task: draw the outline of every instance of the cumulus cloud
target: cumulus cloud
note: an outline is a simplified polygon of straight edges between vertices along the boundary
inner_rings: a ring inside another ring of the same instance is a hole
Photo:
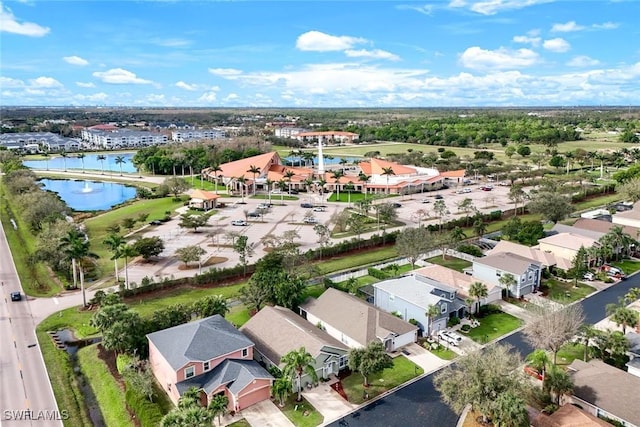
[[[451,0],[449,4],[449,7],[454,8],[466,7],[467,3],[465,0]]]
[[[64,86],[60,82],[55,79],[50,77],[46,77],[42,76],[35,79],[30,80],[31,87],[38,88],[55,88]]]
[[[543,45],[544,49],[548,50],[552,52],[560,53],[567,52],[570,48],[570,44],[565,40],[561,38],[555,38],[553,39],[549,39],[544,41]]]
[[[477,1],[471,4],[471,10],[477,13],[485,15],[493,15],[505,10],[510,10],[519,9],[539,4],[548,3],[555,0],[487,0],[485,1]]]
[[[235,93],[231,93],[227,95],[223,100],[228,102],[229,101],[234,101],[238,99],[239,99],[239,95],[238,95]]]
[[[76,85],[83,88],[94,88],[95,86],[96,85],[92,82],[76,82]]]
[[[604,30],[614,29],[618,28],[620,24],[619,23],[611,22],[609,22],[611,21],[600,24],[594,24],[591,26],[595,29],[606,29]]]
[[[20,88],[25,86],[24,81],[17,79],[1,76],[0,77],[0,87],[5,88]]]
[[[516,43],[529,44],[534,47],[539,46],[541,42],[541,38],[539,37],[535,37],[528,35],[522,35],[518,36],[514,36],[512,40]]]
[[[71,56],[63,57],[63,60],[69,64],[73,65],[84,66],[88,65],[89,63],[88,61],[78,56],[73,55],[75,56]]]
[[[107,71],[101,72],[94,72],[92,75],[105,83],[114,84],[150,84],[153,83],[149,80],[140,78],[134,73],[124,69],[120,68],[115,68]]]
[[[237,69],[231,68],[209,68],[208,70],[210,74],[212,74],[218,76],[227,78],[231,78],[236,77],[242,74],[242,71]]]
[[[50,32],[50,28],[41,26],[35,23],[27,22],[21,22],[15,17],[10,9],[4,7],[0,2],[0,32],[4,32],[27,36],[34,37],[40,37],[44,36]]]
[[[355,45],[367,42],[366,39],[348,36],[335,36],[317,31],[308,31],[308,32],[301,34],[296,41],[296,46],[299,50],[306,51],[316,51],[320,52],[335,51],[340,51],[353,48]]]
[[[211,103],[216,102],[217,98],[217,95],[215,91],[210,91],[203,94],[203,95],[198,98],[198,101],[207,103]]]
[[[586,67],[595,66],[601,63],[597,60],[585,55],[580,55],[573,58],[566,63],[568,66],[575,67],[581,67],[579,68]]]
[[[460,63],[467,68],[481,70],[488,70],[515,69],[527,67],[534,65],[538,60],[538,54],[530,49],[526,49],[510,50],[505,48],[501,48],[497,50],[486,50],[476,46],[466,49],[460,56]]]
[[[176,87],[189,91],[194,91],[197,89],[197,85],[189,84],[185,82],[181,81],[178,81],[175,85]]]
[[[552,26],[551,31],[552,32],[574,32],[584,30],[586,27],[579,25],[574,21],[568,21],[570,22],[562,23],[557,23]]]
[[[433,12],[434,6],[432,5],[426,4],[421,6],[411,5],[397,5],[396,8],[400,10],[412,10],[428,16],[432,14]]]
[[[344,52],[346,56],[356,58],[362,58],[383,59],[392,61],[396,61],[400,60],[400,57],[390,52],[378,49],[370,50],[363,49],[357,50],[353,50],[349,49]]]

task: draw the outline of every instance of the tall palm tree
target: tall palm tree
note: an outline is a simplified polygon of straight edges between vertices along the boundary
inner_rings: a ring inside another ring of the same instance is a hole
[[[61,153],[60,151],[60,155],[63,159],[64,170],[66,173],[67,169],[66,164],[66,159],[68,156],[68,155],[65,151],[62,151]]]
[[[120,176],[124,175],[123,174],[122,166],[125,162],[126,164],[126,158],[125,160],[124,156],[116,156],[115,161],[116,164],[119,165],[120,171]]]
[[[554,365],[553,365],[547,374],[547,385],[549,392],[554,394],[556,404],[559,405],[561,396],[572,392],[574,387],[571,377],[566,371]]]
[[[123,237],[116,234],[111,234],[102,242],[113,252],[111,259],[114,260],[115,273],[115,277],[116,285],[119,281],[118,260],[121,256],[121,252],[122,246],[126,243]]]
[[[125,289],[129,289],[128,265],[129,259],[134,257],[138,255],[138,254],[134,247],[128,244],[126,244],[121,247],[120,254],[123,259],[124,257],[125,279]]]
[[[344,175],[343,171],[339,170],[335,170],[331,172],[331,177],[334,181],[335,187],[337,191],[337,201],[340,201],[340,182],[339,184],[340,178]]]
[[[77,158],[81,160],[82,168],[82,173],[85,173],[85,169],[84,158],[87,156],[83,153],[78,153],[77,156]]]
[[[545,380],[547,368],[551,363],[548,353],[542,349],[537,349],[529,355],[527,359],[532,366],[539,370],[542,377],[542,384],[543,390],[545,387]]]
[[[284,190],[285,192],[287,188],[287,183],[282,179],[280,179],[277,183],[278,188],[280,189],[281,203],[282,205],[283,203]]]
[[[325,186],[327,182],[326,181],[322,176],[317,182],[317,184],[319,189],[321,200],[319,201],[323,202],[323,197],[325,188],[323,187]]]
[[[273,395],[279,402],[279,407],[284,407],[285,405],[284,401],[288,398],[289,393],[292,389],[292,383],[290,378],[282,376],[276,379],[273,384],[271,390]]]
[[[66,257],[71,260],[72,264],[72,275],[73,285],[74,289],[77,288],[77,254],[75,248],[79,242],[81,242],[84,237],[76,228],[70,230],[67,234],[60,239],[60,243],[58,247],[65,253]]]
[[[593,325],[584,323],[580,326],[579,331],[579,335],[583,343],[584,347],[583,361],[585,362],[587,361],[587,357],[591,343],[591,340],[596,337],[598,331]]]
[[[350,181],[344,186],[344,190],[348,192],[348,207],[351,207],[351,192],[356,189],[352,181]]]
[[[508,273],[503,273],[499,280],[500,285],[510,293],[513,293],[512,288],[513,286],[517,285],[517,281],[513,275],[514,274]]]
[[[218,418],[218,424],[221,425],[221,416],[225,415],[228,409],[229,401],[227,396],[223,394],[215,394],[209,403],[208,408],[214,418],[217,416]]]
[[[381,175],[385,175],[386,176],[387,190],[387,194],[391,193],[390,192],[389,185],[389,179],[391,175],[395,175],[395,172],[394,172],[392,167],[386,167],[381,169],[383,170],[383,171]]]
[[[314,382],[318,379],[314,366],[315,364],[315,360],[311,354],[306,351],[305,347],[301,347],[297,350],[293,350],[282,357],[281,362],[285,365],[283,369],[283,375],[297,379],[298,394],[297,401],[302,401],[302,385],[301,380],[303,375],[306,374],[310,376]]]
[[[217,174],[223,170],[221,168],[218,164],[214,164],[214,165],[210,167],[210,172],[211,170],[214,174],[215,181],[216,187],[216,194],[218,194],[218,188],[220,175]]]
[[[270,205],[271,203],[271,197],[272,187],[274,183],[275,182],[268,178],[265,180],[265,184],[267,188],[268,194],[268,201]]]
[[[488,297],[488,289],[486,285],[482,282],[476,281],[471,284],[468,292],[470,296],[476,299],[477,303],[477,309],[476,313],[480,312],[481,304],[481,299]]]
[[[72,261],[72,266],[75,284],[76,269],[78,272],[83,300],[83,306],[86,307],[86,296],[84,286],[84,274],[83,263],[86,258],[97,258],[97,255],[89,251],[90,243],[85,237],[85,236],[76,230],[70,230],[67,235],[62,237],[60,246]]]
[[[97,155],[97,160],[101,162],[101,167],[102,173],[100,174],[104,175],[104,161],[105,161],[107,157],[104,155]]]
[[[339,162],[339,163],[342,167],[342,171],[344,174],[344,167],[348,162],[349,161],[345,158],[341,158]]]
[[[428,335],[433,335],[434,331],[433,330],[433,324],[436,317],[441,314],[441,312],[439,306],[431,304],[427,306],[427,312],[426,310],[425,315],[427,318],[429,323],[428,328]]]
[[[245,195],[245,191],[247,179],[243,176],[241,176],[234,179],[235,182],[240,184],[241,196],[241,203],[245,204],[245,198],[244,200]]]
[[[370,178],[371,177],[367,175],[363,172],[360,172],[359,176],[358,177],[358,181],[362,182],[362,187],[365,199],[366,199],[367,196],[366,185],[368,182]]]
[[[249,169],[247,171],[248,173],[252,173],[253,177],[253,194],[255,197],[256,193],[256,177],[261,171],[262,170],[258,167],[254,165],[251,165]]]
[[[607,304],[606,309],[606,313],[615,324],[622,327],[623,334],[626,334],[626,329],[631,326],[633,327],[637,325],[640,319],[640,315],[635,309],[627,307],[623,299],[620,304]]]
[[[288,183],[288,188],[289,194],[291,191],[291,183],[292,177],[296,175],[292,170],[286,170],[284,174],[284,176],[286,180]]]

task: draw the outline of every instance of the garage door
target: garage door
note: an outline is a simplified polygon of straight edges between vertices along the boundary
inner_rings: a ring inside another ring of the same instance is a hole
[[[411,332],[395,337],[394,340],[394,346],[393,350],[395,350],[403,346],[411,343],[416,341],[416,334],[415,332]]]
[[[270,388],[268,384],[262,387],[249,392],[240,396],[239,399],[240,410],[241,410],[261,401],[266,400],[270,398]]]

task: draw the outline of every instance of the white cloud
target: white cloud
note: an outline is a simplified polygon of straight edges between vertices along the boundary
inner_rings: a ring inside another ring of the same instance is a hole
[[[561,38],[556,38],[552,39],[544,40],[543,45],[544,49],[554,52],[559,53],[567,52],[570,48],[570,44],[565,40]]]
[[[595,66],[601,63],[599,61],[588,56],[582,55],[580,55],[573,58],[566,63],[566,65],[573,67],[586,67]]]
[[[158,40],[157,39],[156,44],[164,47],[184,47],[188,46],[192,44],[191,40],[184,39],[180,39],[176,38],[177,39],[170,39]]]
[[[400,60],[400,57],[390,52],[378,49],[370,50],[363,49],[357,50],[353,50],[349,49],[344,52],[346,56],[356,58],[362,58],[383,59],[392,61],[396,61]]]
[[[182,81],[178,81],[175,85],[176,87],[189,91],[194,91],[197,89],[197,85],[189,84]]]
[[[514,36],[512,40],[516,43],[529,44],[535,47],[539,45],[541,41],[541,37],[532,37],[528,35],[522,35],[520,36]]]
[[[239,99],[239,95],[238,95],[235,93],[230,93],[230,94],[226,96],[223,100],[224,101],[234,101],[238,99]]]
[[[296,46],[299,50],[306,51],[316,51],[320,52],[335,51],[350,49],[356,45],[367,42],[365,39],[348,36],[335,36],[317,31],[309,31],[299,36],[296,42]]]
[[[457,8],[466,6],[467,4],[468,3],[464,0],[451,0],[449,4],[449,7],[453,8]]]
[[[0,3],[0,32],[4,32],[33,37],[42,37],[50,32],[50,28],[41,26],[35,23],[27,22],[19,22],[10,9],[6,8]]]
[[[215,91],[211,91],[205,93],[197,99],[199,101],[207,103],[211,103],[216,102],[217,98],[217,95]]]
[[[92,75],[97,78],[106,83],[113,84],[151,84],[151,80],[147,80],[137,77],[135,73],[129,71],[121,68],[115,68],[107,71],[101,72],[94,72]]]
[[[484,1],[478,1],[472,4],[470,8],[474,12],[485,15],[493,15],[505,10],[521,9],[527,7],[554,1],[555,0],[488,0]]]
[[[557,23],[552,26],[551,31],[552,32],[572,32],[584,30],[585,28],[584,26],[576,24],[576,22],[574,21],[568,21],[570,22],[562,23]]]
[[[237,69],[229,68],[209,68],[208,70],[210,74],[216,75],[221,77],[232,78],[238,76],[242,74],[242,71]]]
[[[504,48],[492,51],[475,46],[467,49],[460,56],[460,63],[467,68],[481,70],[490,70],[515,69],[532,66],[538,61],[538,54],[530,49],[525,49],[511,50]]]
[[[55,88],[64,86],[60,82],[55,79],[50,77],[46,77],[42,76],[35,79],[30,80],[31,87],[38,88]]]
[[[426,4],[421,6],[409,5],[397,5],[396,8],[400,10],[412,10],[428,16],[432,14],[433,12],[434,6],[432,5]]]
[[[11,88],[21,88],[25,86],[24,81],[17,79],[10,78],[8,77],[0,76],[0,87],[4,89]]]
[[[593,24],[592,27],[596,29],[604,29],[606,30],[611,29],[615,29],[619,27],[620,25],[619,23],[611,22],[609,22],[611,21],[600,24]]]
[[[83,88],[94,88],[95,86],[96,85],[92,82],[76,82],[76,85]]]
[[[68,63],[72,65],[85,66],[89,64],[89,62],[81,57],[77,56],[73,55],[75,56],[71,56],[63,57],[63,60]]]

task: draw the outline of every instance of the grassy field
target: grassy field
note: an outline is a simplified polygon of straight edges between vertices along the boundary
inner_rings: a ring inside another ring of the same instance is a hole
[[[87,379],[91,387],[96,398],[107,427],[124,427],[135,426],[134,421],[130,417],[129,413],[126,408],[124,389],[116,380],[112,375],[104,361],[99,358],[97,345],[93,345],[82,348],[78,352],[78,359],[81,370]]]
[[[583,360],[584,356],[584,351],[585,347],[583,344],[571,343],[566,343],[560,350],[557,355],[557,365],[563,366],[567,366],[572,363],[576,359]],[[587,356],[587,362],[589,359],[588,354]]]
[[[438,357],[444,360],[451,360],[455,359],[458,355],[458,354],[451,350],[441,345],[439,347],[434,349],[432,348],[428,348],[429,351]]]
[[[617,194],[609,194],[591,198],[587,200],[576,203],[573,204],[573,207],[576,212],[602,207],[605,207],[610,204],[617,202],[621,200],[621,196]]]
[[[487,317],[479,319],[480,325],[477,327],[470,329],[466,335],[475,341],[481,344],[489,342],[510,332],[511,332],[521,326],[522,322],[521,320],[507,313],[496,313],[485,316]]]
[[[225,317],[231,323],[238,328],[245,324],[251,317],[248,308],[242,304],[232,307]]]
[[[363,387],[363,377],[358,373],[353,373],[342,381],[342,385],[350,403],[356,404],[360,404],[381,394],[422,374],[424,370],[403,356],[399,356],[393,359],[394,366],[379,373],[371,375],[368,379],[370,384],[368,388]]]
[[[444,260],[441,256],[437,256],[426,260],[427,262],[447,267],[454,270],[461,272],[466,268],[470,267],[472,264],[471,262],[457,258],[451,257],[446,257]]]
[[[251,426],[247,420],[243,418],[239,420],[228,425],[228,427],[251,427]]]
[[[325,274],[329,273],[367,265],[372,263],[384,261],[398,256],[397,252],[394,246],[388,246],[382,248],[357,254],[350,255],[345,257],[336,258],[318,263],[320,274]]]
[[[278,406],[287,418],[297,427],[314,427],[319,425],[323,422],[324,418],[314,407],[303,398],[302,402],[296,402],[297,393],[292,393],[285,402],[285,406],[282,409]]]
[[[595,288],[578,281],[577,287],[573,286],[574,281],[569,281],[567,282],[551,278],[544,280],[544,284],[549,287],[548,293],[547,297],[550,299],[559,303],[566,304],[579,300],[596,291]]]

